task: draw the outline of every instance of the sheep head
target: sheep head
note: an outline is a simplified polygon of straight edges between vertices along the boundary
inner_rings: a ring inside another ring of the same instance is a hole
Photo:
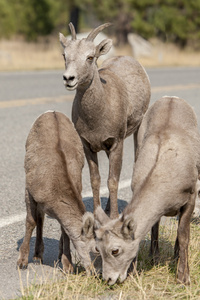
[[[80,40],[77,39],[75,29],[72,23],[69,24],[72,38],[73,39],[69,40],[61,33],[59,35],[61,44],[64,50],[63,55],[65,62],[65,72],[63,75],[63,79],[65,87],[69,90],[74,90],[78,87],[82,86],[84,87],[90,85],[91,82],[94,76],[94,72],[96,68],[96,62],[99,56],[106,54],[110,49],[112,45],[112,40],[108,39],[105,39],[96,46],[93,41],[100,31],[112,24],[106,23],[97,27],[91,31],[87,37]]]

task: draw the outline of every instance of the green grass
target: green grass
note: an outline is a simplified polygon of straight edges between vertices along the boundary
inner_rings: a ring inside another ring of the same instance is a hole
[[[156,266],[152,266],[150,262],[149,256],[150,236],[148,235],[145,240],[141,242],[138,258],[138,262],[137,273],[134,275],[130,274],[126,280],[121,284],[116,284],[110,287],[98,275],[94,276],[86,276],[85,272],[80,272],[79,274],[65,275],[62,278],[56,275],[57,272],[55,268],[55,275],[52,281],[47,280],[45,284],[31,285],[25,290],[21,290],[23,295],[20,299],[26,300],[41,299],[49,299],[53,300],[64,299],[98,299],[103,300],[146,299],[200,299],[200,226],[191,222],[191,234],[189,252],[189,258],[191,285],[187,286],[176,284],[176,264],[173,258],[173,249],[176,236],[177,222],[175,221],[168,226],[161,226],[159,239],[160,251],[160,263]]]

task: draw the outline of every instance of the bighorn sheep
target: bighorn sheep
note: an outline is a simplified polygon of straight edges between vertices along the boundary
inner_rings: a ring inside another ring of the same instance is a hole
[[[190,225],[190,219],[192,215],[195,203],[196,191],[196,184],[200,167],[200,139],[198,131],[196,116],[192,108],[182,99],[175,97],[164,97],[157,101],[149,108],[142,121],[138,134],[138,145],[137,158],[135,163],[132,181],[132,187],[133,193],[131,202],[127,205],[119,219],[111,220],[99,206],[96,211],[96,216],[99,227],[96,231],[96,239],[97,247],[102,257],[103,265],[103,277],[111,285],[115,283],[119,277],[120,282],[124,281],[127,275],[127,269],[134,258],[136,258],[140,242],[144,237],[148,231],[152,228],[151,243],[151,252],[154,256],[158,255],[158,227],[161,216],[172,216],[179,215],[179,219],[177,235],[174,251],[175,257],[179,259],[177,277],[177,281],[186,284],[190,283],[188,260],[188,249]]]
[[[86,211],[81,197],[82,185],[81,175],[84,164],[84,153],[82,144],[72,122],[63,114],[59,112],[49,111],[39,116],[36,120],[31,129],[26,142],[25,168],[26,176],[25,200],[27,209],[26,226],[26,231],[23,243],[20,248],[17,264],[20,268],[26,268],[28,264],[29,246],[31,236],[34,228],[37,226],[34,260],[36,262],[42,261],[44,248],[42,236],[44,216],[45,213],[54,218],[60,223],[62,232],[60,242],[60,251],[59,256],[62,262],[64,271],[73,271],[70,249],[70,240],[71,240],[80,257],[84,267],[88,270],[91,264],[89,251],[95,252],[95,242],[92,227],[88,226],[93,218],[93,214]]]
[[[69,25],[72,33],[72,40],[68,40],[60,32],[60,41],[64,49],[65,71],[63,78],[65,87],[69,90],[76,90],[72,111],[72,120],[80,136],[83,143],[85,153],[89,166],[94,205],[94,211],[100,203],[100,176],[98,166],[97,152],[104,149],[109,159],[109,175],[108,182],[110,209],[110,217],[114,218],[118,216],[117,194],[118,186],[122,163],[123,145],[124,139],[132,133],[136,136],[138,128],[145,113],[148,107],[150,99],[150,85],[148,77],[142,66],[135,60],[131,57],[126,56],[114,57],[105,61],[99,70],[96,64],[98,58],[109,51],[112,45],[112,41],[108,39],[103,40],[99,45],[95,46],[93,41],[99,32],[110,25],[110,23],[103,24],[92,31],[86,39],[77,40],[75,30],[71,22]]]

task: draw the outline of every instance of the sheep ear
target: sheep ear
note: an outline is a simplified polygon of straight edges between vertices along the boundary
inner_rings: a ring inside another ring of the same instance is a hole
[[[94,219],[94,215],[92,214],[93,213],[87,212],[83,215],[83,221],[82,234],[87,237],[90,238],[94,237],[94,223],[95,223]]]
[[[125,239],[132,239],[133,241],[134,237],[134,233],[136,228],[136,226],[133,219],[130,217],[126,219],[125,219],[122,226],[121,231],[121,232]]]
[[[110,39],[104,39],[100,44],[96,46],[95,58],[96,56],[97,58],[102,55],[107,54],[110,49],[111,49],[112,45],[112,40]]]
[[[62,33],[59,33],[59,38],[60,42],[64,49],[66,47],[67,39]]]
[[[102,206],[98,206],[95,211],[94,213],[95,215],[95,220],[96,226],[97,228],[101,226],[106,224],[110,219],[106,214],[102,208],[100,207]]]

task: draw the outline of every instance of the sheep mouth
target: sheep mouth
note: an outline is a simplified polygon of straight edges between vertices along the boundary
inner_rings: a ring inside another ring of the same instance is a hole
[[[75,85],[66,84],[65,86],[67,90],[75,90],[77,88],[78,84],[78,83],[73,84]]]

